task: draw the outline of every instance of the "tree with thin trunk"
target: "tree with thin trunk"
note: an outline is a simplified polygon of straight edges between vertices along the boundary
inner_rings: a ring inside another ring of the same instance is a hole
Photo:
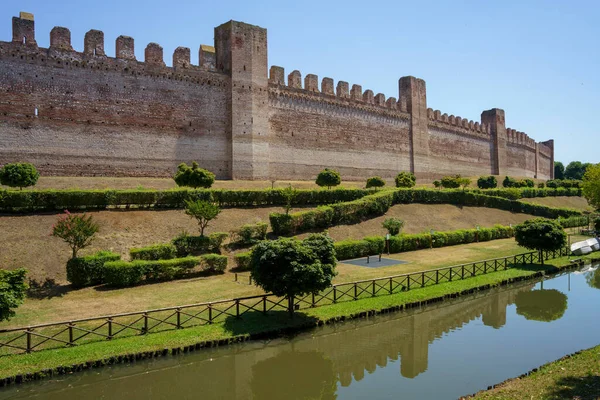
[[[214,203],[208,201],[202,200],[185,200],[186,208],[185,213],[191,217],[197,220],[199,227],[201,236],[204,236],[204,231],[211,221],[217,217],[221,211],[218,205]]]
[[[567,245],[567,236],[562,227],[558,222],[552,220],[541,218],[535,218],[518,225],[515,228],[515,239],[519,245],[531,250],[537,250],[539,253],[540,263],[544,265],[544,251],[556,251]]]
[[[95,235],[99,230],[99,226],[93,219],[92,215],[74,215],[65,210],[65,215],[61,217],[57,223],[53,227],[52,235],[60,238],[70,245],[72,252],[72,258],[76,258],[79,250],[90,245],[93,240]]]

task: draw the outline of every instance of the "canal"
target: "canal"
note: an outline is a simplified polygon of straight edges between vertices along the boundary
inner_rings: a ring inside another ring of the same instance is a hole
[[[391,314],[322,327],[284,339],[251,342],[172,357],[160,358],[128,365],[119,365],[7,388],[0,392],[0,399],[171,399],[453,399],[472,393],[573,352],[600,344],[600,321],[598,307],[600,303],[600,270],[592,270],[588,269],[541,280],[524,282],[405,312]]]

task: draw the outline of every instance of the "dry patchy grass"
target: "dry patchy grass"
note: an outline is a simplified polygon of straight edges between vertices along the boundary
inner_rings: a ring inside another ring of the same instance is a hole
[[[555,197],[549,197],[527,198],[522,199],[519,201],[530,203],[537,204],[550,207],[561,208],[569,208],[578,210],[583,211],[594,211],[593,207],[590,206],[586,199],[582,197],[568,196],[559,196]]]

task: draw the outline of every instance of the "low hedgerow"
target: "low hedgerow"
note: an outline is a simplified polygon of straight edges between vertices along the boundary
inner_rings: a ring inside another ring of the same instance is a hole
[[[549,180],[546,182],[546,186],[550,188],[580,188],[582,181],[580,180],[564,180],[556,179],[554,180]]]
[[[243,252],[239,253],[234,256],[235,267],[237,271],[249,271],[251,268],[251,251],[247,251],[249,252]]]
[[[155,260],[172,259],[177,256],[177,249],[174,244],[157,244],[149,246],[142,248],[134,248],[130,249],[130,256],[132,260]]]
[[[193,236],[184,232],[174,239],[173,238],[172,243],[176,249],[176,253],[178,257],[183,257],[194,254],[197,255],[209,253],[220,253],[220,249],[223,242],[229,235],[227,233],[221,232],[213,233],[207,236]]]
[[[215,273],[222,273],[226,270],[228,258],[226,256],[218,254],[208,254],[201,256],[201,266],[204,271]]]
[[[240,228],[233,232],[232,236],[234,241],[242,245],[253,245],[259,241],[267,239],[266,238],[268,228],[268,224],[263,222],[259,222],[254,224],[248,224],[244,225]]]
[[[100,251],[96,253],[88,256],[72,258],[68,260],[66,268],[67,275],[67,279],[74,287],[78,288],[96,285],[103,283],[104,275],[104,267],[105,263],[120,260],[121,255],[107,251]]]

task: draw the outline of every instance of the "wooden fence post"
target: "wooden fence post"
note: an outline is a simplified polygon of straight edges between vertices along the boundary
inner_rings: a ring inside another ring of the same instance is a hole
[[[110,340],[112,339],[112,317],[109,317],[107,321],[108,321],[108,335],[107,339]]]
[[[177,318],[176,328],[179,329],[181,328],[181,310],[182,309],[178,308],[176,310],[176,320]]]
[[[208,323],[211,324],[212,324],[213,320],[212,315],[212,305],[210,304],[209,303],[207,307],[208,309],[208,315],[209,313],[208,319]]]
[[[71,322],[70,321],[68,326],[69,328],[69,344],[72,345],[73,343],[73,323]]]
[[[32,348],[31,337],[32,328],[27,328],[26,333],[26,352],[29,353],[30,353]]]
[[[146,312],[145,311],[143,315],[144,319],[144,332],[142,333],[147,334],[148,332],[148,313]]]

